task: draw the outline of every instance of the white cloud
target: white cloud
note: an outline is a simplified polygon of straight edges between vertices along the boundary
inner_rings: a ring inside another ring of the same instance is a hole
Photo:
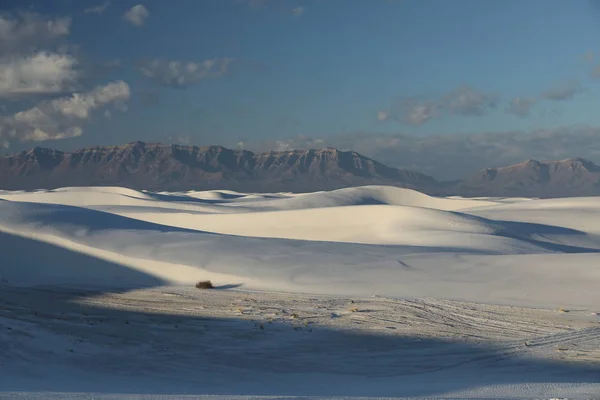
[[[437,115],[437,111],[439,107],[436,103],[430,102],[425,102],[427,103],[416,104],[410,107],[407,112],[404,118],[405,122],[411,125],[421,125],[431,119]]]
[[[74,90],[78,75],[76,59],[68,53],[69,47],[59,41],[69,35],[71,26],[71,19],[67,17],[61,18],[53,18],[30,12],[0,15],[0,98],[14,97],[35,96],[42,94],[58,94]],[[48,51],[40,50],[56,41],[57,51]]]
[[[100,104],[105,104],[117,101],[128,100],[130,96],[130,89],[126,82],[118,81],[113,83],[98,87],[91,92],[96,101]]]
[[[462,85],[445,96],[442,100],[442,107],[451,113],[454,114],[466,116],[483,116],[488,110],[496,107],[498,101],[496,97],[492,95],[476,91],[471,87],[467,85]]]
[[[60,54],[45,52],[40,52],[27,56],[17,56],[0,59],[0,97],[8,97],[54,93],[61,93],[72,89],[78,76],[78,73],[75,68],[77,61],[71,56],[67,54]]]
[[[424,101],[414,98],[406,98],[398,100],[389,110],[378,111],[378,120],[383,121],[392,120],[405,123],[411,125],[422,125],[438,115],[441,108],[441,106],[438,102],[432,101]]]
[[[276,141],[275,143],[274,150],[277,151],[287,151],[292,149],[292,145],[291,144],[284,141]]]
[[[555,87],[543,93],[542,95],[545,99],[555,101],[563,101],[572,99],[576,94],[582,92],[583,89],[580,83],[576,81],[572,81]]]
[[[222,59],[214,59],[197,62],[172,61],[157,59],[144,64],[140,69],[143,75],[163,85],[178,88],[183,88],[196,83],[204,79],[219,77],[227,73],[233,60],[228,58]]]
[[[130,89],[126,82],[118,81],[103,86],[99,86],[89,92],[81,93],[76,93],[70,96],[41,102],[33,108],[0,118],[0,139],[8,140],[7,137],[22,140],[38,141],[60,139],[79,136],[83,133],[82,122],[90,118],[90,113],[94,110],[109,104],[118,104],[130,99]]]
[[[127,10],[123,16],[124,19],[128,21],[135,26],[142,26],[145,22],[145,20],[149,17],[149,13],[146,7],[141,4],[139,4],[132,7],[131,9]]]
[[[101,15],[106,9],[110,4],[110,2],[109,1],[105,1],[105,2],[97,6],[93,7],[86,8],[84,11],[85,14],[88,14],[93,13]]]
[[[68,36],[70,32],[71,19],[67,17],[53,19],[44,17],[38,14],[32,13],[21,13],[18,17],[8,16],[0,16],[0,55],[4,56],[15,53],[28,52],[40,45],[61,38]]]

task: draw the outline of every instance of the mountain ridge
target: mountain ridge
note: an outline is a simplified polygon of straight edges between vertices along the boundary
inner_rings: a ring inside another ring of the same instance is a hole
[[[366,184],[386,184],[417,189],[436,186],[437,182],[429,176],[405,169],[392,168],[355,152],[338,150],[333,148],[263,152],[255,153],[245,150],[234,150],[218,145],[200,147],[135,141],[119,146],[92,146],[69,152],[39,147],[11,155],[0,157],[0,188],[12,190],[41,188],[50,189],[65,186],[82,186],[117,185],[137,189],[162,190],[193,190],[228,189],[234,190],[303,191],[326,190]]]
[[[29,150],[0,157],[0,189],[10,190],[52,189],[68,186],[121,186],[130,188],[163,191],[206,190],[227,189],[241,191],[275,191],[308,192],[366,185],[386,185],[409,188],[433,195],[524,197],[563,197],[600,195],[600,166],[587,159],[573,158],[551,161],[528,160],[512,165],[482,169],[464,179],[444,182],[427,175],[407,169],[391,167],[353,151],[343,151],[333,148],[256,152],[230,149],[221,145],[198,146],[136,141],[114,146],[91,146],[68,152],[38,146]]]

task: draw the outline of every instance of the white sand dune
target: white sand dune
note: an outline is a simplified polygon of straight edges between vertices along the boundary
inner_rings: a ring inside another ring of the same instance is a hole
[[[501,204],[501,202],[479,199],[475,200],[460,198],[436,198],[413,190],[386,186],[366,186],[354,188],[334,190],[327,192],[308,193],[297,195],[286,195],[281,194],[268,196],[267,201],[256,201],[250,206],[266,210],[287,210],[310,209],[330,207],[376,205],[413,206],[450,211],[473,207]],[[268,201],[277,198],[277,202]]]
[[[234,394],[391,395],[406,393],[410,395],[442,394],[463,397],[498,397],[505,390],[520,398],[554,394],[588,394],[600,389],[590,377],[600,361],[598,319],[600,303],[600,201],[595,198],[541,200],[488,198],[435,198],[407,189],[372,186],[298,195],[289,193],[249,194],[226,191],[158,193],[117,188],[68,188],[50,191],[0,192],[0,287],[8,301],[0,309],[0,354],[0,385],[22,392],[24,387],[42,394],[26,394],[34,399],[61,388],[102,391],[95,386],[90,361],[99,356],[130,374],[126,366],[154,366],[135,376],[160,376],[170,391],[179,379],[194,393]],[[78,297],[58,288],[111,292],[141,288],[141,294],[101,300],[85,309],[86,318],[62,315]],[[100,334],[89,333],[87,314],[99,314],[98,319],[108,319],[102,307],[128,307],[138,315],[135,335],[113,324],[123,319],[119,310]],[[274,324],[268,341],[249,344],[260,336],[239,332],[277,318],[288,322],[291,314],[305,315],[292,331]],[[213,301],[196,293],[193,284],[210,278],[217,286],[238,288]],[[238,354],[248,349],[257,364],[261,354],[290,374],[275,377],[266,365],[244,364]],[[162,313],[182,313],[191,318],[184,331],[164,331],[185,323],[170,317],[157,324],[151,321],[158,309]],[[35,332],[13,352],[3,348],[1,343],[13,343],[16,332]],[[314,336],[289,336],[313,323],[329,332]],[[170,343],[165,349],[157,344],[150,346],[167,368],[159,373],[156,358],[142,359],[150,343]],[[235,392],[227,392],[227,375],[245,373]],[[201,336],[205,347],[191,358],[183,354]],[[57,351],[82,352],[77,365],[64,360]],[[295,375],[321,383],[309,389],[295,381]],[[161,387],[159,381],[136,378],[136,386]],[[349,297],[363,308],[355,315],[344,306]],[[116,389],[135,390],[108,374]],[[78,385],[53,385],[49,382],[70,382],[82,370]],[[217,370],[202,357],[204,353],[218,358]],[[204,378],[182,373],[192,368],[201,368]],[[356,360],[355,344],[365,351],[367,359]],[[55,354],[49,370],[43,354]],[[24,370],[43,376],[37,383]],[[284,346],[284,354],[274,350],[273,342]],[[392,336],[396,339],[373,339],[368,335]],[[409,364],[400,367],[392,353]],[[4,372],[2,365],[21,366]],[[535,368],[531,380],[521,378]],[[426,336],[434,342],[417,345]],[[118,352],[107,357],[107,347]],[[38,317],[40,306],[47,320]],[[512,360],[496,367],[497,360]],[[556,313],[561,306],[570,313]],[[563,360],[576,363],[561,367]],[[265,382],[278,381],[265,389]],[[548,309],[534,311],[518,307]]]
[[[295,194],[289,193],[255,194],[247,194],[231,191],[167,192],[158,192],[138,191],[117,187],[66,188],[47,191],[42,190],[29,192],[21,191],[0,191],[0,198],[16,201],[83,206],[139,206],[156,207],[167,204],[172,208],[191,206],[199,207],[216,204],[221,206],[248,207],[252,210],[290,210],[361,205],[381,205],[414,206],[449,211],[475,207],[503,204],[503,201],[490,201],[485,199],[441,198],[432,197],[413,190],[382,186],[368,186],[324,192]]]
[[[2,192],[0,204],[0,230],[94,256],[120,261],[124,268],[140,269],[170,283],[190,283],[204,276],[224,276],[251,289],[356,295],[427,296],[491,303],[549,307],[565,305],[591,309],[600,304],[600,292],[595,289],[600,282],[600,270],[595,265],[600,256],[599,216],[600,206],[590,199],[496,201],[434,198],[406,189],[373,186],[299,195],[283,194],[249,196],[245,194],[225,191],[178,193],[174,194],[142,192],[119,188],[69,188],[51,191],[21,192]],[[27,282],[43,284],[51,272],[61,277],[64,263],[53,258],[55,264],[46,275],[27,274]],[[0,275],[10,281],[14,280],[10,264],[3,264]],[[84,285],[96,281],[79,274],[81,279],[68,281]],[[3,254],[11,254],[11,248],[2,247]]]

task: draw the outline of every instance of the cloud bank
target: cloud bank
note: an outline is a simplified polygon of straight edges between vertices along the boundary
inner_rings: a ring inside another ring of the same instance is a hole
[[[387,110],[380,110],[377,118],[381,121],[391,120],[417,126],[443,115],[457,115],[469,117],[479,117],[485,115],[491,110],[496,108],[499,101],[498,96],[492,94],[480,92],[468,85],[461,85],[450,92],[436,99],[426,100],[422,100],[415,97],[409,98],[402,98],[398,100]]]
[[[17,112],[12,115],[0,117],[0,139],[13,139],[37,141],[53,140],[81,136],[83,130],[81,123],[90,118],[92,111],[112,103],[118,106],[129,99],[131,93],[128,84],[122,81],[118,81],[97,87],[90,91],[71,95],[41,102],[29,109]]]
[[[130,98],[131,92],[128,84],[120,80],[88,88],[81,82],[82,72],[77,58],[68,52],[71,47],[62,42],[70,35],[71,19],[49,17],[33,13],[22,13],[14,15],[0,15],[0,100],[10,100],[11,111],[6,107],[2,107],[0,115],[0,144],[4,147],[8,147],[12,141],[39,141],[61,139],[80,136],[83,132],[83,124],[92,117],[94,111],[111,105],[118,110],[126,109],[125,102]],[[100,8],[89,11],[100,13]],[[104,115],[111,115],[108,109]]]

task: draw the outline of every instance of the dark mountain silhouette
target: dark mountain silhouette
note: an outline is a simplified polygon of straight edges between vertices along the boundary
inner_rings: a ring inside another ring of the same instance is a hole
[[[433,178],[413,171],[392,168],[354,152],[339,151],[335,149],[276,151],[261,153],[233,150],[219,146],[200,147],[134,142],[122,146],[90,147],[72,152],[65,152],[39,147],[16,154],[0,157],[0,188],[11,190],[49,189],[68,186],[121,186],[136,189],[161,190],[196,190],[227,189],[243,191],[293,191],[297,192],[327,190],[351,186],[373,184],[393,185],[427,191],[433,190],[438,184]]]

